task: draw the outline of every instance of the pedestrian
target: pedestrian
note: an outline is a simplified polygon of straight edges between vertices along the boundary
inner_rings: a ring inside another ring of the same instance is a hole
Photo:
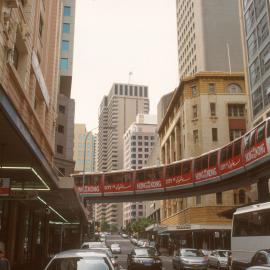
[[[10,265],[8,260],[5,256],[5,254],[4,250],[0,250],[0,270],[10,270]]]

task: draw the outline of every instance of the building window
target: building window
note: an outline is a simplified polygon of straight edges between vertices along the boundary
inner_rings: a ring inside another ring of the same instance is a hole
[[[264,16],[259,23],[257,28],[258,42],[258,43],[260,47],[262,43],[266,40],[269,35],[268,18],[268,17],[269,16],[265,15]],[[262,1],[260,2],[264,2],[266,1]]]
[[[246,130],[242,129],[232,129],[229,131],[230,135],[230,141],[232,141],[240,137],[245,134]]]
[[[253,4],[251,4],[246,13],[245,18],[246,31],[247,35],[249,34],[252,27],[254,26],[255,22],[255,12]]]
[[[270,75],[263,83],[263,91],[264,105],[267,106],[270,102]]]
[[[216,104],[214,103],[210,103],[210,110],[211,116],[216,116]]]
[[[59,133],[64,133],[64,126],[62,125],[58,125],[58,129],[57,129]]]
[[[196,96],[198,92],[197,89],[197,85],[196,87],[195,85],[191,87],[192,92],[192,96]]]
[[[239,204],[245,204],[246,198],[245,190],[240,190],[239,193]]]
[[[143,96],[142,93],[142,89],[143,91],[142,87],[139,87],[139,96],[142,97]]]
[[[201,195],[197,195],[196,198],[196,205],[200,205],[201,203]]]
[[[216,204],[220,205],[221,203],[222,205],[222,192],[218,192],[217,194],[216,192]]]
[[[216,128],[212,128],[212,141],[216,141],[214,142],[218,141],[218,129]]]
[[[210,83],[208,86],[208,91],[210,94],[214,94],[215,92],[215,84],[214,83]]]
[[[241,87],[237,84],[229,84],[227,87],[226,91],[231,94],[241,93],[242,91]]]
[[[63,70],[68,70],[68,58],[61,58],[60,63],[60,69]]]
[[[120,85],[120,95],[123,95],[123,87],[124,86]]]
[[[63,33],[70,33],[70,24],[68,23],[63,23]]]
[[[57,153],[63,154],[63,150],[65,148],[61,145],[57,145]]]
[[[195,105],[192,107],[193,111],[193,119],[197,118],[198,117],[197,106],[198,105]]]
[[[260,77],[260,67],[258,58],[256,58],[256,59],[252,64],[249,69],[250,77],[250,82],[251,86],[253,86],[259,81]]]
[[[254,30],[253,33],[252,33],[247,41],[247,47],[248,55],[249,59],[251,59],[253,55],[257,52],[257,38],[256,33]]]
[[[59,112],[64,114],[65,112],[65,106],[61,105],[59,105]]]
[[[18,69],[19,59],[19,51],[15,45],[13,52],[13,64],[16,69]]]
[[[144,97],[148,97],[148,91],[147,87],[144,87]]]
[[[194,143],[198,143],[199,139],[198,134],[198,130],[193,130],[193,139]]]
[[[262,75],[264,74],[269,70],[270,66],[270,43],[268,43],[262,52],[260,56],[261,70]]]
[[[244,115],[245,105],[243,104],[229,104],[228,107],[228,116],[231,117],[244,117]]]
[[[261,1],[263,0],[255,0],[254,2],[256,17],[258,18],[262,12],[265,6],[266,2],[265,0]]]
[[[64,16],[71,16],[71,7],[69,6],[64,6],[64,8],[63,12]]]
[[[253,115],[256,116],[263,108],[263,99],[262,94],[261,87],[260,87],[256,89],[252,95]]]
[[[67,40],[62,40],[61,49],[63,51],[68,51],[69,49],[69,41]]]
[[[39,33],[41,38],[42,37],[43,29],[44,24],[42,16],[40,16],[39,29]]]

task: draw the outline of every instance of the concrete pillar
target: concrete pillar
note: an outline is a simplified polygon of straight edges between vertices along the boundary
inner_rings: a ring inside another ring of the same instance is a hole
[[[174,130],[175,134],[175,150],[176,156],[175,154],[176,160],[180,160],[181,153],[180,152],[180,130],[178,125],[176,125]]]
[[[168,156],[168,142],[165,142],[165,164],[168,164],[169,163]]]
[[[269,179],[265,177],[266,178],[260,178],[257,184],[258,197],[258,201],[261,203],[270,201],[269,188],[269,183],[268,185]]]
[[[174,149],[173,140],[172,133],[169,138],[169,145],[170,145],[169,149],[170,153],[169,151],[170,160],[170,163],[174,161]]]

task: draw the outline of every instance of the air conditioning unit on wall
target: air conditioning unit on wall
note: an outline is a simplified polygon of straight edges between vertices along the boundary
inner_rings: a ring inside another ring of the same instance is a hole
[[[7,5],[7,7],[12,8],[18,8],[19,6],[19,1],[17,0],[5,0],[5,1]]]

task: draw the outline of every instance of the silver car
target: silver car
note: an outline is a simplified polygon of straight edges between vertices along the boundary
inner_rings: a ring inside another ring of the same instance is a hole
[[[201,250],[196,249],[192,249],[184,248],[186,249],[181,249],[177,251],[175,251],[172,261],[173,265],[173,268],[177,270],[189,270],[193,269],[200,270],[207,270],[208,263],[207,258],[202,252]]]
[[[229,268],[229,257],[231,252],[228,250],[213,250],[209,256],[208,257],[208,263],[209,267],[215,267],[218,269],[222,269],[220,268],[227,269]]]
[[[93,252],[85,250],[72,250],[68,251],[62,252],[54,256],[54,257],[49,263],[46,267],[45,270],[57,270],[59,269],[64,270],[68,270],[72,269],[77,270],[94,269],[105,270],[115,270],[113,265],[111,261],[105,253],[101,253]]]

